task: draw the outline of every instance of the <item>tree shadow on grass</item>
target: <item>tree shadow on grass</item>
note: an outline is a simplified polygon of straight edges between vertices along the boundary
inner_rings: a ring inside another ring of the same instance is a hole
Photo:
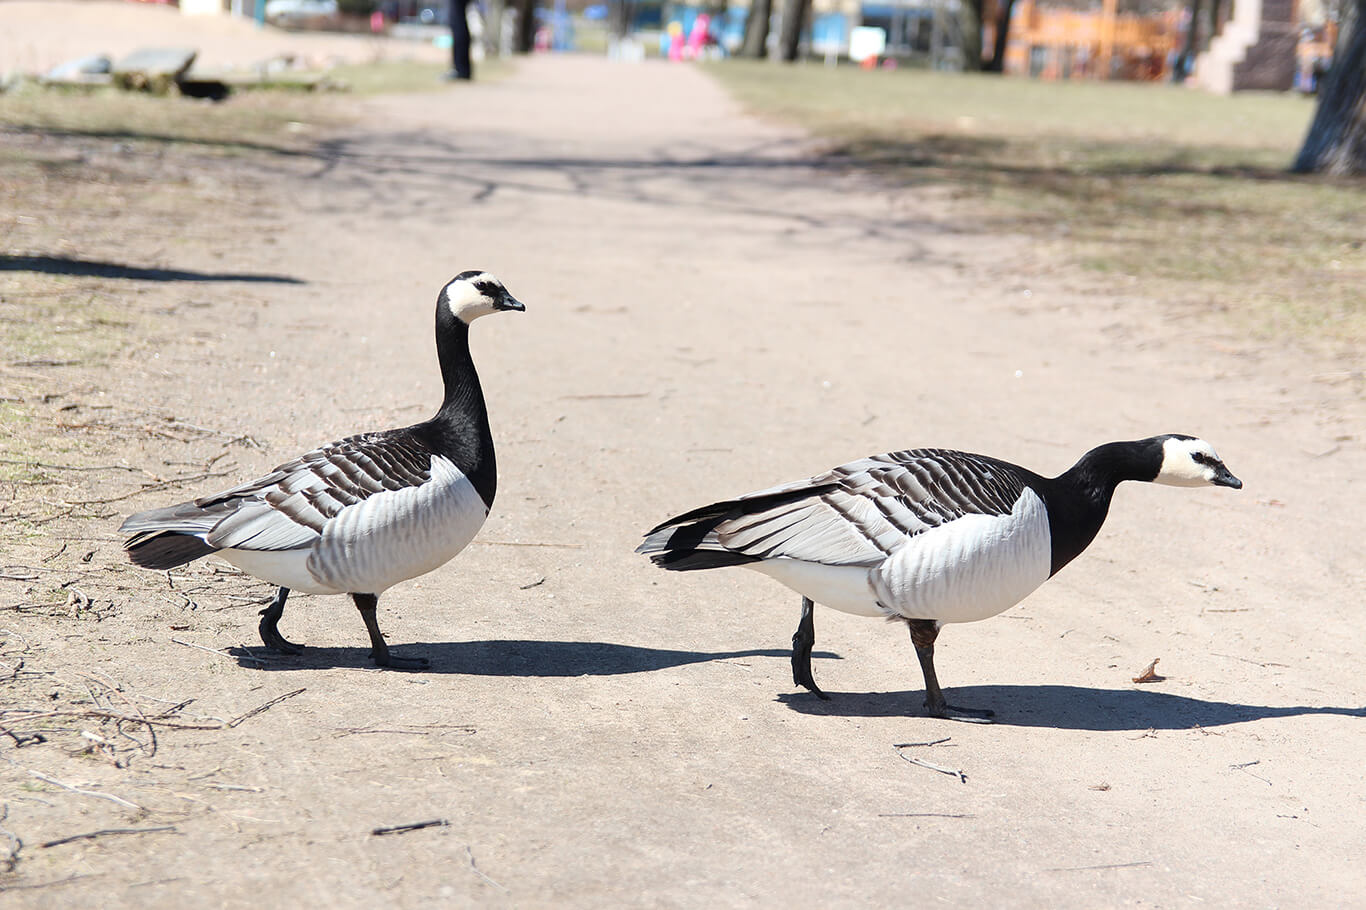
[[[1213,727],[1272,718],[1319,714],[1366,718],[1366,707],[1270,706],[1210,701],[1148,689],[1098,689],[1058,685],[997,685],[956,687],[946,692],[949,703],[994,710],[997,725],[1100,731],[1183,730],[1198,726]],[[923,690],[892,692],[842,693],[827,691],[832,700],[823,702],[805,693],[783,693],[776,699],[794,710],[805,714],[859,717],[925,716]]]
[[[432,665],[418,673],[505,677],[555,677],[606,676],[648,672],[692,664],[754,657],[789,658],[789,650],[760,649],[714,652],[662,649],[603,642],[516,640],[485,640],[461,642],[391,644],[391,653],[397,657],[426,657]],[[299,670],[332,667],[374,667],[366,648],[306,647],[300,656],[278,655],[259,647],[238,647],[226,649],[243,667],[271,670]],[[839,659],[837,654],[829,652],[815,652],[814,657]]]
[[[152,281],[221,282],[304,284],[303,280],[288,276],[252,273],[228,272],[217,273],[178,269],[133,266],[117,263],[63,256],[0,254],[0,271],[22,271],[64,275]]]

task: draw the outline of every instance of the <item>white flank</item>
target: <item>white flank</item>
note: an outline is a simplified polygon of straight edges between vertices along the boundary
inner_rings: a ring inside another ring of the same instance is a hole
[[[378,594],[397,583],[430,572],[456,556],[473,538],[487,518],[487,508],[467,477],[443,456],[432,456],[430,480],[420,486],[379,493],[341,511],[324,526],[322,538],[313,548],[307,566],[316,583],[338,591]]]
[[[320,583],[309,570],[308,564],[312,548],[270,551],[264,550],[249,550],[228,548],[219,551],[215,554],[245,572],[267,582],[288,588],[292,591],[313,594],[331,594],[344,593],[344,589],[340,589]]]
[[[325,524],[321,538],[311,547],[288,550],[253,550],[226,548],[216,554],[240,569],[270,583],[311,594],[366,593],[379,594],[395,584],[430,572],[456,556],[473,538],[487,518],[487,508],[469,480],[448,459],[434,455],[431,465],[431,479],[420,486],[381,492],[343,510]]]
[[[947,622],[968,622],[989,618],[1016,604],[1049,578],[1051,564],[1051,541],[1046,507],[1033,490],[1026,487],[1009,516],[967,515],[913,537],[869,573],[878,600],[890,615]]]
[[[818,604],[851,614],[876,617],[886,615],[885,611],[878,606],[877,597],[870,583],[870,569],[862,566],[835,566],[788,558],[776,558],[748,564],[746,566],[769,576]]]

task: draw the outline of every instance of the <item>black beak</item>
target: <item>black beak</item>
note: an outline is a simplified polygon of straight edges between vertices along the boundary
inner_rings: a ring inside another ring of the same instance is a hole
[[[1243,485],[1242,481],[1231,473],[1225,466],[1219,465],[1216,469],[1215,475],[1211,482],[1215,485],[1224,486],[1236,489],[1241,489]]]
[[[496,305],[498,310],[525,311],[525,305],[509,294],[505,294],[502,298]]]

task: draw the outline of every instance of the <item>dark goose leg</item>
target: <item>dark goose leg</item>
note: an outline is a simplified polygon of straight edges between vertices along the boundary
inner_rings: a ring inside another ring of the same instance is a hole
[[[388,647],[379,629],[377,622],[377,596],[372,594],[351,594],[352,598],[360,612],[370,637],[372,645],[372,650],[370,655],[378,666],[399,669],[425,669],[430,665],[426,658],[404,658],[390,655]]]
[[[803,597],[801,617],[798,628],[792,638],[793,649],[791,658],[794,684],[805,687],[822,700],[828,700],[829,696],[819,689],[813,679],[811,667],[811,654],[814,643],[813,603],[811,599]]]
[[[302,653],[302,647],[285,639],[278,629],[278,623],[282,616],[284,605],[291,590],[285,587],[280,587],[276,596],[269,606],[260,612],[259,634],[264,644],[277,652],[296,655]]]
[[[934,645],[940,628],[936,621],[914,619],[907,622],[925,680],[926,698],[925,705],[933,717],[976,723],[991,723],[994,712],[990,710],[955,707],[947,704],[939,685],[933,663]]]

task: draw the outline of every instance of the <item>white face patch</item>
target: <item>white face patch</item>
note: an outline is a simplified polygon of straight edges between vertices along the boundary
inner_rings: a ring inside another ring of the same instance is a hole
[[[1209,443],[1201,439],[1189,439],[1169,438],[1163,442],[1163,460],[1158,473],[1153,482],[1163,484],[1190,487],[1214,484],[1222,461]]]
[[[479,283],[489,283],[501,289],[503,285],[493,275],[486,273],[481,273],[470,278],[458,278],[447,285],[444,292],[452,314],[467,324],[477,318],[498,311],[495,302],[477,288]]]

